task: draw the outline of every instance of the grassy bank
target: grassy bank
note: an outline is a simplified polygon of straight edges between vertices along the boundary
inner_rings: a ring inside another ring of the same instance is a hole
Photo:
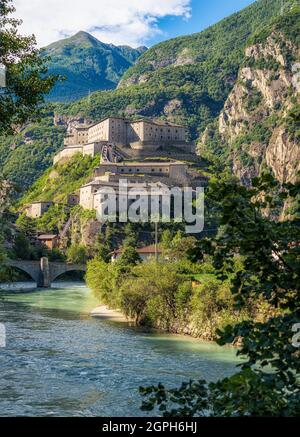
[[[266,303],[258,300],[241,309],[236,307],[231,291],[231,280],[220,281],[209,262],[199,263],[193,263],[184,256],[178,260],[162,258],[157,262],[153,259],[143,262],[139,261],[132,247],[125,247],[122,256],[113,263],[100,259],[94,259],[88,263],[87,276],[87,283],[101,303],[107,305],[111,308],[120,310],[127,317],[134,320],[137,325],[162,329],[168,332],[186,334],[206,340],[212,340],[216,339],[218,331],[226,327],[249,319],[254,320],[264,320],[275,311]]]

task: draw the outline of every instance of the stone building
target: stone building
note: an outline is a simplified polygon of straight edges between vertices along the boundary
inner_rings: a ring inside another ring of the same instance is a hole
[[[88,210],[93,210],[94,208],[94,197],[95,193],[97,193],[98,189],[105,185],[103,181],[97,180],[96,179],[84,185],[80,188],[80,199],[79,203],[82,208]]]
[[[170,187],[186,185],[189,181],[189,177],[187,172],[188,167],[185,163],[179,162],[165,162],[142,162],[106,163],[101,164],[94,171],[94,180],[84,185],[80,189],[80,197],[79,204],[85,209],[96,209],[100,202],[100,198],[98,194],[98,190],[103,187],[111,187],[118,190],[119,184],[119,180],[123,178],[127,180],[128,185],[132,188],[141,188],[146,184],[149,188],[154,184],[162,183]]]
[[[131,121],[121,118],[110,117],[89,127],[88,132],[88,143],[106,141],[118,144],[130,146],[133,148],[149,146],[159,146],[163,143],[170,143],[183,145],[186,141],[186,129],[185,127],[165,122],[142,119],[134,121]]]
[[[88,134],[88,143],[98,142],[104,141],[122,144],[127,145],[127,127],[128,121],[122,118],[114,117],[110,117],[100,121],[89,127]]]
[[[49,202],[37,201],[38,202],[34,202],[28,206],[27,207],[25,212],[28,217],[35,218],[41,217],[53,204],[53,202]]]
[[[175,183],[182,184],[188,182],[187,172],[188,166],[182,162],[166,162],[162,161],[156,162],[147,162],[133,162],[111,163],[103,163],[94,170],[95,177],[100,177],[106,174],[114,174],[120,176],[125,175],[129,177],[134,175],[143,177],[147,175],[151,176],[164,177],[169,179],[171,183]]]
[[[67,135],[64,140],[64,146],[67,147],[76,145],[80,145],[87,144],[88,142],[88,135],[89,127],[84,125],[76,125],[78,126],[73,126]]]
[[[118,153],[125,158],[153,156],[158,151],[168,151],[172,149],[174,154],[189,154],[194,153],[194,145],[186,140],[186,127],[166,122],[143,119],[132,121],[117,117],[109,117],[89,126],[73,126],[64,141],[65,148],[54,157],[54,164],[64,159],[68,159],[78,152],[84,155],[94,156],[102,153],[104,146],[113,145],[118,149]]]

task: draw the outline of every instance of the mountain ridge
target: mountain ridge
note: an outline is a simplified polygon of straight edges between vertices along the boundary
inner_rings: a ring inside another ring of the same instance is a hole
[[[240,42],[240,34],[249,33],[249,20],[255,30],[249,37],[254,37],[258,30],[262,31],[280,15],[281,7],[281,0],[260,0],[240,12],[238,21],[235,13],[231,20],[225,19],[227,26],[225,30],[223,21],[216,25],[213,37],[214,46],[224,45],[224,38],[234,39],[234,44],[240,43],[236,51],[232,51],[229,45],[224,53],[219,46],[219,52],[214,54],[214,59],[207,58],[203,64],[170,65],[157,69],[149,79],[143,83],[120,87],[116,90],[96,91],[86,98],[67,104],[50,104],[45,110],[45,115],[40,124],[27,127],[14,138],[8,138],[0,142],[0,162],[5,177],[19,184],[26,189],[51,165],[53,156],[63,145],[62,136],[69,123],[80,120],[96,121],[109,116],[120,116],[132,119],[142,117],[157,118],[188,126],[191,139],[199,141],[208,126],[213,123],[213,132],[218,130],[217,122],[225,103],[237,82],[239,71],[244,61],[248,38]],[[224,146],[219,138],[211,150],[214,156],[222,155],[221,164],[225,163],[224,150],[230,151]],[[202,44],[194,46],[199,56],[203,53]],[[179,42],[187,37],[178,37]],[[157,46],[148,50],[153,51],[157,50]],[[168,42],[157,45],[165,44],[168,50]],[[208,141],[206,147],[209,153]],[[209,46],[213,41],[209,39]]]
[[[48,74],[55,74],[65,78],[67,80],[59,81],[47,97],[47,101],[58,101],[63,102],[72,101],[85,96],[94,91],[101,89],[114,89],[117,85],[122,75],[137,59],[147,48],[142,46],[135,49],[124,45],[118,46],[101,42],[92,35],[84,31],[80,31],[70,37],[56,41],[45,47],[41,51],[41,57],[51,57],[47,62]]]

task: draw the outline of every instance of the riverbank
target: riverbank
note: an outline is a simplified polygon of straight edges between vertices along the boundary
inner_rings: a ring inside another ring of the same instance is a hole
[[[175,323],[167,328],[164,326],[160,325],[148,327],[147,331],[149,330],[152,332],[167,333],[165,334],[175,335],[192,338],[196,340],[210,342],[215,343],[215,339],[211,336],[209,331],[201,335],[195,327],[191,325],[185,326],[179,323]],[[114,310],[109,308],[109,306],[101,304],[94,308],[89,314],[93,317],[105,320],[127,323],[131,325],[133,324],[136,325],[136,321],[132,318],[128,318],[123,314],[121,310]]]
[[[121,322],[128,323],[134,322],[134,320],[132,319],[128,319],[121,311],[115,310],[110,309],[108,306],[104,305],[99,305],[93,309],[90,313],[91,316],[94,317],[102,319]]]
[[[28,291],[28,292],[32,292],[36,290],[37,290],[37,288],[36,283],[29,281],[28,282],[24,281],[16,281],[18,282],[4,283],[0,283],[0,293],[10,292],[18,292],[20,293]]]

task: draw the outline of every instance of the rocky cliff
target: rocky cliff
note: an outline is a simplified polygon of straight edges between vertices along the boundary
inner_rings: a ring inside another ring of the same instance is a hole
[[[224,147],[229,149],[229,155],[234,173],[246,184],[265,167],[269,167],[280,182],[294,182],[300,169],[300,128],[299,124],[300,108],[300,52],[299,41],[300,9],[294,9],[279,19],[261,34],[254,37],[245,51],[245,60],[239,72],[237,81],[226,101],[218,120],[218,131]]]

